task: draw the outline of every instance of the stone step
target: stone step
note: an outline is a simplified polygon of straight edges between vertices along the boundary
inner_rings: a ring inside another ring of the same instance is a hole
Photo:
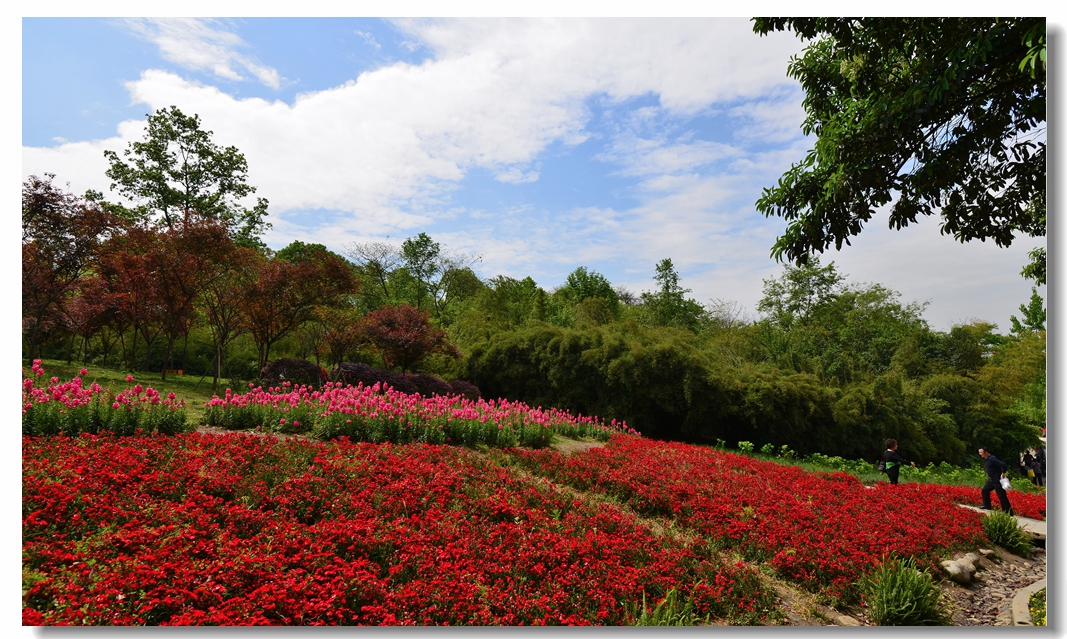
[[[1037,520],[1016,515],[1015,517],[1021,528],[1033,538],[1039,540],[1046,540],[1046,521]],[[981,509],[973,506],[960,504],[959,507],[968,509],[979,512],[981,514],[986,515],[994,511]]]

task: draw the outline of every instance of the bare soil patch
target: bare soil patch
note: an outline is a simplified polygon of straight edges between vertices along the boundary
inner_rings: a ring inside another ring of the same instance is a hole
[[[583,452],[590,449],[606,446],[606,442],[590,439],[578,440],[557,436],[553,440],[551,447],[563,454],[568,456],[577,453]]]

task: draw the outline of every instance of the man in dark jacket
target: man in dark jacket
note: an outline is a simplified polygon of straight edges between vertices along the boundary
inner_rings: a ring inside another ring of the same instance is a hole
[[[987,510],[991,509],[991,492],[995,490],[1002,509],[1009,514],[1013,514],[1005,489],[1001,485],[1000,480],[1006,476],[1008,465],[990,453],[986,447],[982,447],[977,450],[979,454],[985,461],[985,467],[988,479],[981,491],[983,502],[982,509]]]
[[[884,454],[885,470],[891,484],[897,484],[900,470],[900,466],[907,463],[897,451],[898,447],[898,442],[894,439],[888,439],[886,442],[886,450]],[[910,463],[913,468],[915,463]]]

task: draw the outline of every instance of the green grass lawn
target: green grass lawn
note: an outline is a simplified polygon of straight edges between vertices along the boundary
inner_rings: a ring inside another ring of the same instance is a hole
[[[776,463],[797,466],[809,471],[844,472],[854,475],[866,484],[873,484],[879,481],[887,481],[887,476],[877,470],[875,464],[859,460],[844,460],[839,457],[831,457],[815,455],[797,459],[752,452],[748,453],[730,450],[733,452]],[[925,467],[902,466],[899,481],[903,483],[930,483],[950,485],[963,485],[981,487],[986,481],[985,471],[979,466],[965,468],[946,464],[937,465],[930,464]],[[1008,474],[1014,490],[1029,493],[1045,493],[1044,488],[1033,485],[1028,478],[1020,477],[1016,474]]]
[[[190,422],[199,424],[205,411],[204,404],[212,398],[211,378],[198,375],[182,375],[170,374],[165,382],[161,381],[161,374],[157,372],[138,372],[133,374],[136,383],[152,387],[164,395],[173,391],[176,397],[185,401],[185,409]],[[83,366],[77,363],[69,365],[64,361],[45,359],[42,364],[47,376],[59,377],[61,381],[66,381],[77,375],[84,366],[88,373],[83,377],[84,386],[95,382],[103,387],[117,390],[131,386],[126,380],[127,372],[91,365]],[[220,380],[219,395],[225,392],[224,381]],[[23,360],[23,368],[28,371],[32,362]]]

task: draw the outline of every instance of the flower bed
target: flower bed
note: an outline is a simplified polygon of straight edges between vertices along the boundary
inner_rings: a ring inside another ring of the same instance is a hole
[[[58,377],[52,377],[45,381],[45,373],[40,360],[34,360],[29,376],[23,369],[22,396],[22,435],[47,435],[64,434],[70,436],[87,433],[111,432],[118,435],[132,435],[139,431],[151,433],[174,434],[189,430],[183,401],[176,399],[173,392],[164,397],[152,388],[136,384],[132,376],[127,376],[127,382],[135,385],[116,393],[95,383],[87,387],[83,387],[81,376],[61,383]]]
[[[976,487],[929,484],[905,484],[912,490],[920,494],[927,493],[943,496],[957,503],[978,506],[982,505],[981,489]],[[1046,504],[1046,498],[1045,494],[1025,493],[1012,490],[1008,492],[1008,498],[1013,510],[1016,515],[1039,520],[1045,520]],[[995,509],[999,507],[999,501],[994,492],[991,496],[991,503]]]
[[[774,597],[762,588],[755,570],[721,561],[705,543],[658,536],[613,505],[589,505],[537,481],[524,478],[460,447],[299,441],[238,434],[221,436],[194,433],[172,437],[23,438],[23,623],[28,625],[133,624],[630,624],[645,592],[651,605],[673,588],[697,610],[732,623],[754,623],[769,612]]]
[[[520,445],[536,448],[547,446],[553,434],[571,437],[590,437],[606,441],[615,432],[637,433],[622,423],[604,423],[594,417],[575,416],[557,409],[534,409],[523,403],[505,400],[473,401],[461,396],[423,396],[398,392],[387,386],[354,386],[330,383],[321,391],[305,387],[251,388],[246,394],[237,394],[228,389],[223,398],[215,397],[206,404],[205,420],[207,424],[235,430],[259,427],[268,432],[309,432],[322,440],[345,436],[355,441],[406,443],[415,442],[471,445],[482,444],[500,447]]]
[[[579,489],[609,494],[641,513],[672,518],[709,539],[735,549],[751,560],[768,562],[781,575],[840,599],[857,600],[856,580],[888,556],[913,557],[931,567],[941,552],[958,547],[973,547],[984,536],[977,512],[956,508],[951,498],[924,485],[864,487],[856,477],[843,473],[815,473],[703,447],[620,436],[606,446],[567,457],[553,451],[508,450],[513,462],[535,473]]]

